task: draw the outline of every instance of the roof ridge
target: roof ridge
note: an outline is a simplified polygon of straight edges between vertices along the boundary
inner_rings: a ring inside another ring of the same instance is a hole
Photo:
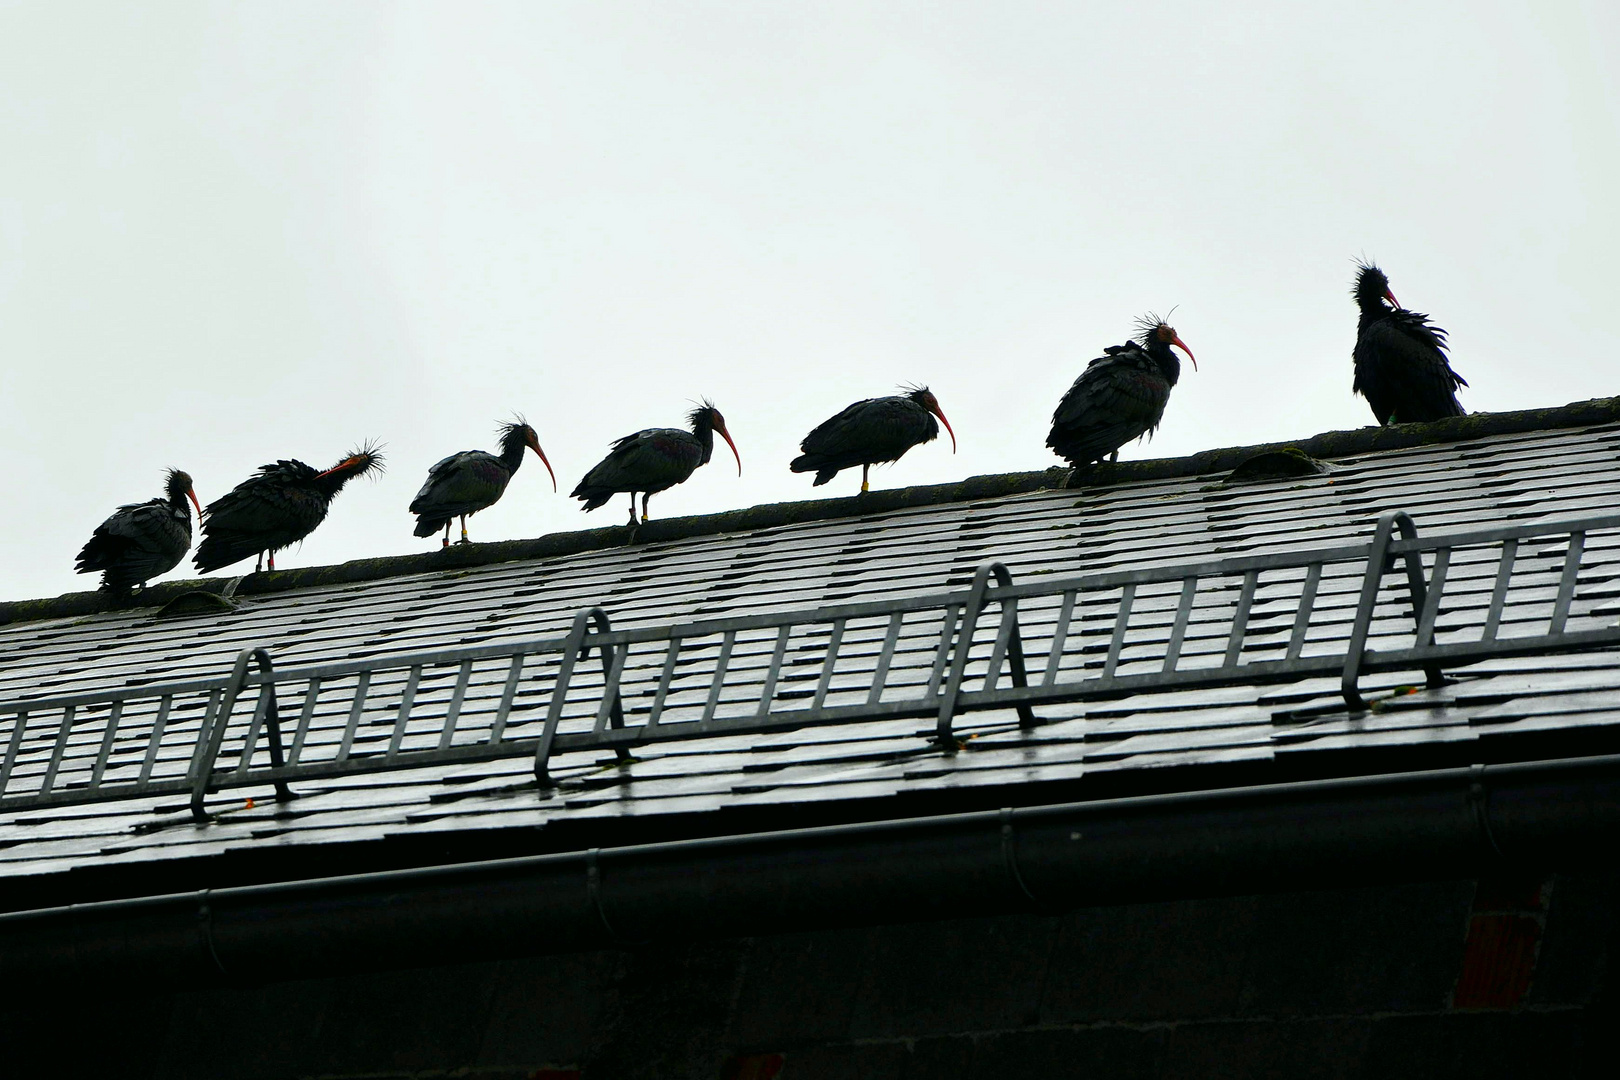
[[[137,594],[135,605],[122,604],[101,592],[87,591],[34,600],[0,601],[0,625],[121,610],[158,607],[189,593],[250,596],[534,559],[552,558],[617,547],[672,541],[1021,494],[1047,489],[1107,487],[1125,483],[1188,477],[1229,470],[1258,454],[1293,449],[1324,459],[1525,432],[1573,428],[1620,422],[1620,396],[1571,403],[1562,407],[1473,414],[1430,422],[1324,432],[1304,439],[1206,450],[1188,456],[1100,464],[1082,475],[1061,465],[1037,471],[979,475],[951,483],[874,491],[855,496],[765,504],[721,513],[659,519],[635,527],[613,526],[549,534],[530,539],[459,545],[426,553],[365,558],[334,565],[297,568],[247,576],[177,580],[151,586]]]

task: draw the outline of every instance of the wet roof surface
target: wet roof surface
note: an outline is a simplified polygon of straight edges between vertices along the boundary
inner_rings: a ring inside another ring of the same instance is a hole
[[[1326,474],[1239,485],[1223,485],[1218,474],[1025,493],[688,539],[244,597],[237,611],[159,620],[150,609],[0,625],[0,700],[44,697],[115,686],[221,676],[244,647],[265,646],[281,667],[561,635],[583,607],[602,606],[618,629],[963,588],[986,560],[1004,561],[1016,579],[1144,567],[1365,541],[1381,511],[1405,509],[1425,533],[1620,512],[1620,424],[1501,435],[1334,459]],[[1355,718],[1336,708],[1336,679],[1139,693],[1117,700],[1042,707],[1042,727],[1022,732],[1011,712],[981,711],[958,719],[965,750],[944,754],[914,718],[642,746],[628,764],[600,752],[562,755],[553,762],[556,790],[535,787],[528,758],[396,771],[301,784],[297,801],[279,806],[267,799],[196,825],[173,796],[19,812],[0,817],[0,876],[48,874],[81,867],[157,861],[247,849],[548,825],[556,822],[698,813],[751,806],[877,799],[907,793],[1056,782],[1105,774],[1220,762],[1262,763],[1347,750],[1458,745],[1527,732],[1593,730],[1620,727],[1620,651],[1491,660],[1447,671],[1453,684],[1392,699]],[[1584,617],[1612,620],[1620,611],[1620,550],[1594,544],[1584,559],[1577,605]],[[1366,676],[1371,690],[1412,682],[1411,673]]]

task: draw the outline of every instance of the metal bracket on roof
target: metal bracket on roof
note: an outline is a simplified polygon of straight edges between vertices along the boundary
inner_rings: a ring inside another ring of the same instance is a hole
[[[274,673],[273,662],[266,648],[256,647],[243,650],[238,657],[228,682],[212,714],[204,718],[189,776],[192,789],[190,807],[193,818],[201,823],[209,820],[204,805],[215,763],[222,746],[233,708],[246,683],[250,661],[256,665],[260,674],[268,676]],[[274,681],[265,680],[260,686],[256,719],[263,718],[272,769],[281,769],[285,763],[279,728],[279,715]],[[273,783],[279,801],[291,799],[295,796],[283,779]],[[244,758],[251,755],[254,732],[249,737],[244,747]]]
[[[568,686],[577,662],[587,658],[593,646],[588,631],[591,623],[595,622],[597,634],[607,634],[611,629],[609,617],[601,607],[592,607],[579,611],[565,641],[563,654],[552,691],[544,728],[536,749],[534,772],[538,783],[543,787],[555,786],[548,772],[549,759],[567,697]],[[601,655],[604,685],[604,704],[599,712],[598,727],[604,719],[615,729],[623,729],[625,725],[619,691],[614,646],[601,642],[597,647]],[[628,748],[622,746],[614,748],[619,761],[630,760]]]
[[[948,751],[956,747],[952,727],[958,697],[971,651],[977,622],[990,595],[989,582],[993,575],[998,586],[1006,588],[1012,585],[1010,570],[998,560],[982,564],[975,574],[957,634],[956,647],[949,674],[941,691],[936,733],[937,742]],[[1015,598],[997,600],[1001,608],[1001,620],[984,687],[993,690],[1004,654],[1013,686],[1022,689],[1029,686]],[[1022,729],[1028,730],[1038,726],[1039,721],[1028,704],[1021,704],[1016,707]],[[943,632],[948,638],[940,643],[942,653],[948,646],[953,620],[947,619]]]
[[[1358,682],[1382,577],[1393,568],[1394,557],[1389,549],[1397,527],[1403,540],[1417,539],[1417,528],[1409,514],[1399,510],[1386,512],[1379,517],[1371,544],[1364,579],[1341,678],[1341,694],[1349,709],[1358,712],[1367,708],[1359,692]],[[1414,550],[1404,555],[1414,626],[1420,633],[1425,622],[1427,591],[1421,554]],[[1426,684],[1432,688],[1445,684],[1443,674],[1437,663],[1425,666]],[[1415,643],[1420,646],[1428,644],[1420,640]]]

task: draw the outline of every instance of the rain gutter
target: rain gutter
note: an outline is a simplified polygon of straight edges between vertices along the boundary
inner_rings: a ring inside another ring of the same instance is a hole
[[[0,985],[13,995],[87,986],[128,985],[147,991],[287,979],[836,927],[1029,913],[1208,896],[1364,886],[1382,882],[1469,878],[1507,869],[1549,871],[1613,866],[1620,836],[1620,754],[1114,799],[621,847],[73,905],[0,915]]]

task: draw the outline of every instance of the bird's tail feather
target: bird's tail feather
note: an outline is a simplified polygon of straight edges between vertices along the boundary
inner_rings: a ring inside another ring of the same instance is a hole
[[[85,544],[78,556],[75,569],[77,573],[85,573],[106,569],[110,563],[113,553],[103,536],[97,535]]]
[[[193,560],[194,565],[199,572],[207,573],[261,553],[264,549],[252,538],[217,533],[208,535],[197,547]]]

